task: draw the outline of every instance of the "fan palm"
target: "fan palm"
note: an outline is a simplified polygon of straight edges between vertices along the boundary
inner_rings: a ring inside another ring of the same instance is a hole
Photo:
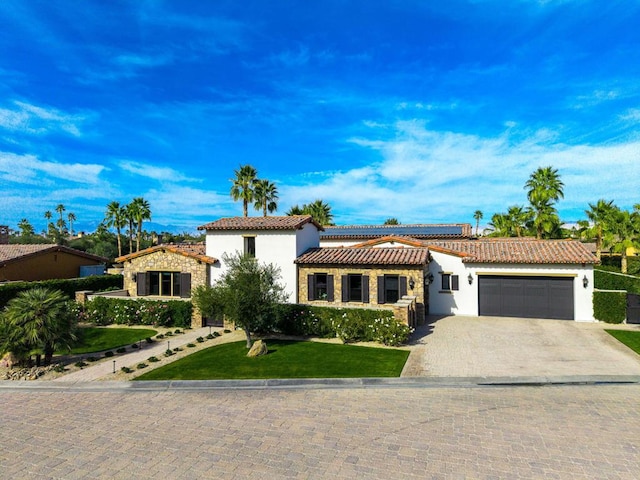
[[[550,166],[546,167],[541,167],[532,173],[525,185],[533,216],[533,225],[536,231],[536,238],[541,239],[545,234],[548,234],[556,230],[560,222],[554,205],[559,199],[564,197],[563,189],[564,185],[560,178],[557,170]]]
[[[121,229],[127,224],[127,216],[125,208],[120,205],[118,201],[112,201],[107,206],[105,218],[105,223],[107,227],[115,227],[117,234],[118,257],[122,255]]]
[[[267,212],[271,213],[277,210],[278,191],[276,185],[268,180],[264,179],[265,180],[255,180],[254,185],[254,206],[256,210],[262,210],[265,217],[267,216]]]
[[[131,220],[137,225],[136,244],[136,251],[140,251],[140,244],[142,233],[142,229],[143,221],[151,219],[150,203],[141,197],[137,197],[132,200],[128,207],[130,210]]]
[[[607,230],[611,229],[612,214],[614,213],[615,207],[613,204],[613,200],[607,201],[600,199],[595,205],[590,203],[589,204],[590,209],[585,212],[588,218],[593,223],[593,238],[595,239],[596,247],[596,256],[600,261],[604,236]]]
[[[232,185],[230,193],[234,201],[242,200],[243,204],[243,213],[244,217],[248,217],[248,204],[254,200],[254,190],[257,174],[256,169],[250,165],[242,165],[239,169],[234,171],[235,178],[231,179]]]

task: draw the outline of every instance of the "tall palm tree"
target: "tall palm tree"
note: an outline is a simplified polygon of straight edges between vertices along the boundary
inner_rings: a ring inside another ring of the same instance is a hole
[[[510,219],[508,215],[503,213],[495,213],[492,217],[489,223],[489,227],[492,231],[490,236],[495,237],[508,237],[513,236],[513,230]]]
[[[63,231],[66,226],[66,224],[64,221],[63,217],[63,213],[66,209],[64,205],[62,204],[58,204],[55,209],[57,213],[59,213],[60,217],[58,221],[57,220],[57,225],[59,229],[59,232],[61,236],[63,235]]]
[[[627,249],[631,247],[640,247],[640,204],[635,206],[633,212],[626,211],[615,207],[611,214],[610,235],[605,235],[605,245],[611,246],[613,251],[621,254],[621,272],[626,274],[628,270],[627,265]]]
[[[263,211],[263,216],[267,217],[267,212],[271,213],[277,210],[278,191],[276,185],[268,180],[264,179],[254,181],[254,209]]]
[[[137,224],[136,247],[136,251],[140,251],[140,244],[142,233],[142,226],[144,220],[151,220],[151,214],[150,205],[148,201],[141,197],[134,198],[129,206],[131,210],[131,214],[133,221]]]
[[[20,234],[23,240],[29,238],[34,235],[35,231],[33,227],[30,223],[26,218],[22,218],[18,224],[18,227],[21,233]]]
[[[531,221],[532,217],[531,212],[527,210],[522,206],[515,205],[508,208],[507,215],[512,232],[516,237],[520,237],[524,236],[524,232],[527,228],[527,224]]]
[[[128,224],[129,249],[129,253],[133,253],[133,239],[135,228],[134,230],[135,216],[135,208],[131,202],[124,207],[125,210],[126,224]]]
[[[479,225],[480,221],[483,217],[483,212],[480,210],[476,210],[474,213],[473,217],[476,221],[476,238],[478,235],[479,229]]]
[[[248,217],[248,204],[254,200],[254,188],[257,175],[256,169],[250,165],[242,165],[239,169],[234,171],[235,178],[230,180],[232,183],[230,194],[234,201],[242,200],[243,204],[243,211],[244,217]]]
[[[317,199],[312,203],[304,206],[303,209],[305,214],[309,214],[313,217],[315,221],[321,225],[332,225],[333,219],[333,215],[331,211],[331,206],[320,199]]]
[[[74,213],[73,212],[69,212],[67,216],[68,222],[69,220],[69,225],[70,235],[73,236],[73,222],[77,221],[76,220],[76,217]]]
[[[531,174],[525,186],[533,215],[533,225],[536,231],[536,238],[541,239],[545,233],[548,234],[556,230],[560,222],[554,205],[559,199],[564,197],[563,189],[564,185],[559,176],[558,170],[549,166],[539,168]]]
[[[51,221],[52,217],[52,212],[48,210],[44,213],[44,216],[47,221],[47,225],[46,234],[47,237],[51,236],[52,231],[54,227],[53,226]]]
[[[596,204],[589,203],[590,209],[585,211],[586,215],[593,225],[593,238],[595,238],[596,248],[596,256],[600,261],[604,236],[607,230],[610,229],[611,218],[615,208],[613,204],[613,200],[609,201],[605,201],[604,199],[599,199]]]
[[[59,290],[50,290],[41,286],[21,292],[8,303],[2,319],[9,328],[7,330],[12,332],[9,339],[4,342],[4,348],[13,348],[23,352],[35,351],[39,362],[40,354],[44,354],[44,365],[50,364],[54,351],[61,348],[67,348],[76,338],[74,332],[74,323],[67,307],[68,298]]]
[[[121,229],[126,225],[127,219],[125,208],[120,205],[118,201],[112,201],[107,206],[105,218],[105,223],[107,227],[115,227],[117,234],[118,257],[122,255]]]

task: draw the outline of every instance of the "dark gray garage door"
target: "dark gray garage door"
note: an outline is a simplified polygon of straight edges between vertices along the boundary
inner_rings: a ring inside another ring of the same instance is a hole
[[[574,320],[574,294],[573,289],[574,279],[570,277],[530,277],[508,276],[479,276],[479,314],[489,316],[506,316],[532,318],[567,319]]]

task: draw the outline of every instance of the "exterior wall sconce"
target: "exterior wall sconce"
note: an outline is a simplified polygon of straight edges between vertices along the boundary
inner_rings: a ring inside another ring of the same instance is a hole
[[[471,285],[473,282],[473,277],[471,273],[469,273],[468,277],[467,277],[469,285]]]
[[[409,287],[412,291],[413,290],[415,286],[415,282],[412,276],[411,278],[410,276],[409,281]]]
[[[131,280],[134,282],[136,282],[137,278],[136,273],[132,273],[131,276]]]
[[[588,287],[589,281],[586,275],[585,275],[582,280],[583,286],[586,289]]]
[[[428,286],[433,282],[434,278],[433,274],[432,273],[428,273],[424,278],[425,285]]]

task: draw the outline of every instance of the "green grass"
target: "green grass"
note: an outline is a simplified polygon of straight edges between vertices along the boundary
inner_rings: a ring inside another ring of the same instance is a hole
[[[613,330],[607,330],[605,331],[633,350],[638,354],[640,354],[640,331]]]
[[[62,354],[80,354],[104,351],[114,349],[132,344],[140,340],[154,336],[157,332],[151,329],[127,328],[109,328],[85,327],[80,329],[78,343],[72,348],[71,352],[65,351],[56,352]]]
[[[218,345],[192,354],[184,358],[140,376],[135,380],[192,380],[237,379],[302,378],[349,378],[372,377],[398,377],[409,355],[409,351],[391,349],[340,345],[316,342],[267,340],[268,354],[260,357],[248,358],[246,345],[244,341]]]

